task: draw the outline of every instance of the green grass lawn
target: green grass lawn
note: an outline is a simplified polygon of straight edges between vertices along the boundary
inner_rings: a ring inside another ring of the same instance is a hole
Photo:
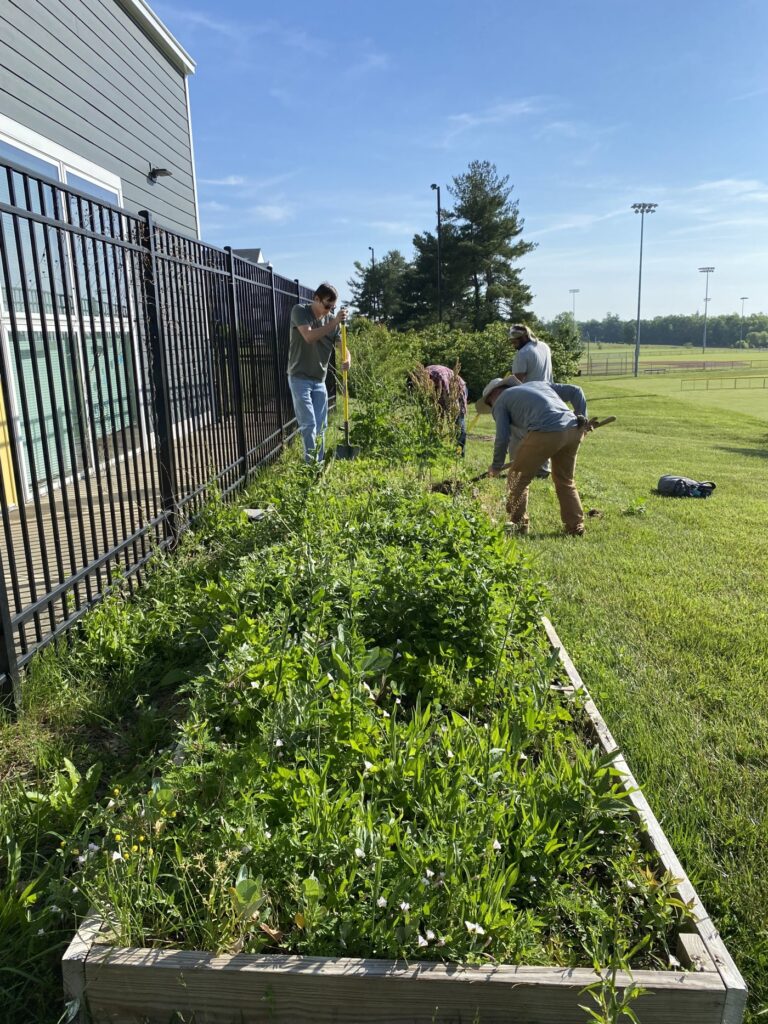
[[[524,542],[551,590],[550,616],[625,753],[671,841],[750,985],[750,1019],[768,1006],[768,578],[764,569],[768,561],[768,392],[755,392],[715,401],[713,393],[680,393],[679,381],[661,380],[585,381],[592,413],[617,415],[619,422],[595,433],[582,446],[577,476],[585,508],[599,508],[603,516],[589,520],[585,539],[562,538],[554,492],[550,483],[534,482],[531,489],[531,536]],[[663,499],[651,494],[660,475],[676,473],[717,482],[717,492],[708,500]],[[481,484],[482,501],[497,518],[503,517],[503,489],[498,481]],[[490,441],[470,440],[469,461],[481,470],[490,460]],[[484,417],[474,429],[490,435],[492,422]]]

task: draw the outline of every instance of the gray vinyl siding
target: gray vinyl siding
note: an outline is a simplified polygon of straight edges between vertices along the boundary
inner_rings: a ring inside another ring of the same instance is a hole
[[[2,0],[0,7],[0,111],[17,122],[121,177],[125,208],[131,212],[149,208],[162,224],[187,235],[197,236],[193,169],[184,73],[161,52],[116,0]],[[154,186],[146,180],[150,164],[172,170],[172,177],[161,178]]]

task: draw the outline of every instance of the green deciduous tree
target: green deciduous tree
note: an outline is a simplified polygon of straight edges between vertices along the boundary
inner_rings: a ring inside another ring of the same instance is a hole
[[[391,250],[378,260],[375,267],[355,261],[354,265],[356,273],[348,282],[354,306],[362,315],[391,326],[400,326],[402,319],[403,294],[407,279],[411,271],[411,266],[402,254],[397,250]]]

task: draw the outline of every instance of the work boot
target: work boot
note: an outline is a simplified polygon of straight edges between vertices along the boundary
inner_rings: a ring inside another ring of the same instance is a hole
[[[566,535],[571,536],[577,537],[581,537],[585,535],[585,528],[583,524],[582,524],[572,529],[566,529]]]
[[[510,536],[528,536],[529,532],[529,525],[526,523],[517,523],[509,521],[504,524],[505,533]]]

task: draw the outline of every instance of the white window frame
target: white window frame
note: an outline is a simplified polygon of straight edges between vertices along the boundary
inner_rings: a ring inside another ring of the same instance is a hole
[[[122,182],[120,177],[0,113],[0,140],[28,153],[56,167],[59,181],[64,188],[69,187],[67,172],[72,172],[100,187],[116,194],[116,206],[123,206]],[[134,351],[134,364],[136,369],[139,400],[139,423],[140,443],[143,448],[147,443],[148,426],[145,421],[145,412],[141,400],[144,384],[140,360]],[[11,389],[12,409],[6,411],[10,436],[20,453],[24,441],[16,429],[19,419],[15,389]],[[18,483],[21,489],[16,502],[28,503],[32,496],[30,475],[25,457],[20,457],[21,479]],[[84,389],[89,379],[86,370],[83,348],[86,342],[77,326],[74,332],[81,378],[80,385]],[[10,359],[8,319],[0,293],[0,341]],[[93,476],[96,471],[91,434],[90,409],[86,415],[87,446],[91,455],[90,465],[76,474],[82,478],[84,471]],[[42,330],[42,320],[46,314],[42,311],[32,315],[32,327],[34,331]],[[74,475],[65,475],[56,480],[55,489],[73,483]],[[47,494],[47,487],[38,480],[40,495]],[[123,461],[123,454],[118,454],[118,460]],[[16,370],[13,365],[14,380]]]
[[[60,183],[67,185],[66,171],[70,170],[97,185],[116,193],[119,207],[123,205],[122,181],[120,177],[39,134],[0,113],[0,139],[41,159],[57,165]]]

